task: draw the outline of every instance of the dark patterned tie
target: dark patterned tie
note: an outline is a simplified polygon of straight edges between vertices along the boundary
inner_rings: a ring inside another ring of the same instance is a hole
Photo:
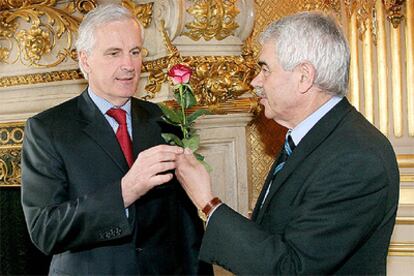
[[[133,153],[132,144],[128,131],[126,120],[126,111],[122,109],[111,108],[111,109],[107,111],[107,114],[116,120],[119,125],[116,134],[117,139],[120,145],[129,167],[131,167],[134,161],[133,158]]]
[[[282,170],[287,160],[292,153],[296,146],[295,145],[289,131],[286,136],[286,137],[283,149],[278,159],[277,164],[274,170],[273,171],[273,179],[276,174]],[[262,201],[261,206],[262,207],[269,192],[273,181],[272,179],[269,184],[266,191],[265,196],[264,196]]]
[[[281,154],[278,160],[278,164],[275,168],[273,172],[273,175],[275,175],[282,169],[286,162],[288,158],[292,153],[295,148],[296,147],[290,134],[291,133],[289,133],[286,138],[284,145],[284,149]]]

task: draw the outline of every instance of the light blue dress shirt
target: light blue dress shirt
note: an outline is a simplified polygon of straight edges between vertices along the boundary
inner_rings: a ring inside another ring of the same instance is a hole
[[[289,130],[291,136],[296,146],[297,146],[302,139],[319,120],[327,113],[337,104],[341,101],[343,97],[334,96],[328,101],[313,113],[306,118],[306,119],[301,122],[294,128]]]
[[[107,111],[112,108],[120,108],[126,111],[126,119],[128,131],[130,137],[132,142],[132,133],[131,112],[131,102],[130,98],[123,106],[115,106],[103,98],[98,96],[94,93],[90,87],[88,87],[88,93],[92,100],[104,116],[113,129],[116,134],[116,132],[119,126],[116,120],[110,116],[106,114]]]

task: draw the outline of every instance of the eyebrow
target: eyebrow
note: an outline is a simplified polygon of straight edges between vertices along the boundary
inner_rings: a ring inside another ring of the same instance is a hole
[[[116,51],[122,51],[122,49],[118,47],[112,47],[107,49],[106,48],[105,52]],[[135,47],[129,50],[129,52],[132,51],[137,50],[142,51],[142,47],[138,46]]]
[[[263,61],[259,61],[258,64],[260,67],[264,66],[269,67],[267,63]]]
[[[104,51],[106,52],[115,51],[119,51],[122,49],[115,47],[110,47],[112,48],[108,48]]]
[[[133,48],[129,51],[133,51],[136,50],[142,51],[142,47],[141,46],[137,46]]]

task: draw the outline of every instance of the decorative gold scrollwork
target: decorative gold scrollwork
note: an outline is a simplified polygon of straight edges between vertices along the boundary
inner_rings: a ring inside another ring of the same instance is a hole
[[[182,34],[185,35],[194,40],[199,40],[202,36],[207,42],[213,38],[216,38],[217,40],[221,40],[229,36],[234,34],[234,32],[239,26],[236,22],[236,17],[240,12],[236,6],[237,0],[198,0],[186,11],[194,17],[194,21],[186,24],[187,31]]]
[[[256,61],[250,56],[237,56],[235,57],[184,57],[183,59],[185,63],[189,64],[194,68],[195,73],[191,79],[191,83],[194,88],[196,98],[198,103],[202,105],[212,105],[236,99],[243,94],[252,90],[250,83],[256,72]]]
[[[158,63],[158,67],[154,64],[144,66],[145,70],[151,71],[147,85],[146,84],[147,99],[153,98],[160,90],[162,83],[166,81],[167,77],[163,70],[169,66],[178,63],[185,63],[192,67],[194,72],[191,82],[198,104],[203,105],[213,105],[236,99],[243,94],[251,90],[250,82],[256,73],[257,67],[257,62],[253,56],[253,52],[248,46],[244,50],[245,54],[238,56],[200,56],[182,57],[179,53],[178,49],[173,45],[166,31],[164,22],[160,20],[161,31],[165,45],[169,52],[168,59],[163,60],[164,62]]]
[[[402,13],[402,7],[405,2],[405,0],[383,0],[384,5],[387,12],[387,17],[390,21],[392,24],[394,28],[398,28],[399,25],[405,16]]]
[[[96,7],[96,3],[95,1],[87,0],[76,0],[76,4],[77,10],[81,12],[82,14],[86,14],[90,11]]]
[[[18,123],[4,124],[0,124],[0,186],[15,186],[20,184],[21,173],[20,164],[21,147],[23,139],[24,131],[24,124],[20,122]]]
[[[74,58],[74,52],[72,48],[73,38],[81,21],[81,19],[73,15],[78,9],[81,13],[85,13],[97,6],[95,0],[70,1],[64,8],[55,7],[57,0],[31,1],[13,1],[9,0],[1,4],[3,8],[0,14],[0,62],[5,63],[16,63],[19,59],[23,65],[37,67],[53,67],[61,63],[68,58]],[[57,47],[57,41],[66,41],[61,48]],[[41,63],[42,58],[48,57],[48,63]],[[54,61],[49,61],[52,54],[55,54]],[[16,51],[13,51],[13,45],[18,45]],[[29,23],[29,27],[22,23],[25,21]],[[15,58],[11,58],[14,53]]]
[[[0,186],[12,186],[19,185],[21,180],[20,158],[20,154],[21,150],[19,149],[9,149],[5,150],[0,150]]]
[[[153,5],[154,3],[153,2],[144,4],[135,4],[134,1],[130,0],[123,0],[121,4],[132,12],[135,17],[141,22],[144,27],[148,27],[150,24],[152,20]]]
[[[15,64],[19,59],[23,65],[37,67],[54,67],[69,58],[76,60],[76,52],[73,48],[73,43],[74,37],[77,32],[81,18],[74,15],[76,11],[82,14],[86,14],[97,6],[96,0],[80,0],[68,1],[67,6],[61,7],[61,3],[55,0],[6,0],[0,2],[0,63]],[[133,13],[143,24],[145,28],[151,23],[153,3],[141,4],[137,5],[131,0],[123,0],[122,3],[125,7],[129,8]],[[42,60],[47,60],[47,62],[42,63]],[[29,26],[23,22],[28,22]]]
[[[56,71],[41,73],[22,75],[18,76],[14,76],[0,77],[0,88],[7,87],[22,85],[29,85],[34,84],[54,82],[59,81],[74,80],[78,80],[83,79],[83,76],[79,69],[75,69],[77,70],[72,70]]]
[[[154,98],[157,92],[159,92],[161,88],[162,82],[163,84],[166,80],[166,75],[162,70],[157,68],[150,71],[150,74],[149,74],[147,83],[145,87],[145,91],[148,93],[146,97],[148,99]]]

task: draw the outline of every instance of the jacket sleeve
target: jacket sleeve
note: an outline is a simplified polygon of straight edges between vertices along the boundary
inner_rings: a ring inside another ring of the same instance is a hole
[[[301,191],[301,200],[293,202],[294,210],[282,232],[275,229],[280,226],[270,224],[272,214],[275,210],[270,209],[271,203],[265,211],[267,218],[267,226],[260,225],[242,216],[224,204],[217,208],[211,217],[202,244],[200,256],[202,260],[215,263],[237,274],[258,275],[295,275],[306,274],[317,275],[334,273],[336,269],[358,250],[373,233],[395,218],[397,204],[387,210],[385,205],[390,192],[390,184],[398,186],[398,182],[390,178],[381,160],[372,154],[356,153],[352,157],[352,163],[349,158],[345,157],[340,160],[325,160],[320,170],[314,172],[306,178],[303,184],[306,188]]]
[[[35,245],[46,254],[53,254],[72,249],[84,248],[97,243],[112,241],[130,235],[132,231],[125,214],[121,193],[120,182],[114,183],[102,183],[101,189],[88,194],[82,194],[75,198],[69,196],[72,183],[68,180],[67,171],[61,157],[63,153],[55,151],[54,142],[54,135],[49,121],[46,122],[39,118],[35,117],[28,120],[26,126],[22,154],[22,205],[30,237]]]

